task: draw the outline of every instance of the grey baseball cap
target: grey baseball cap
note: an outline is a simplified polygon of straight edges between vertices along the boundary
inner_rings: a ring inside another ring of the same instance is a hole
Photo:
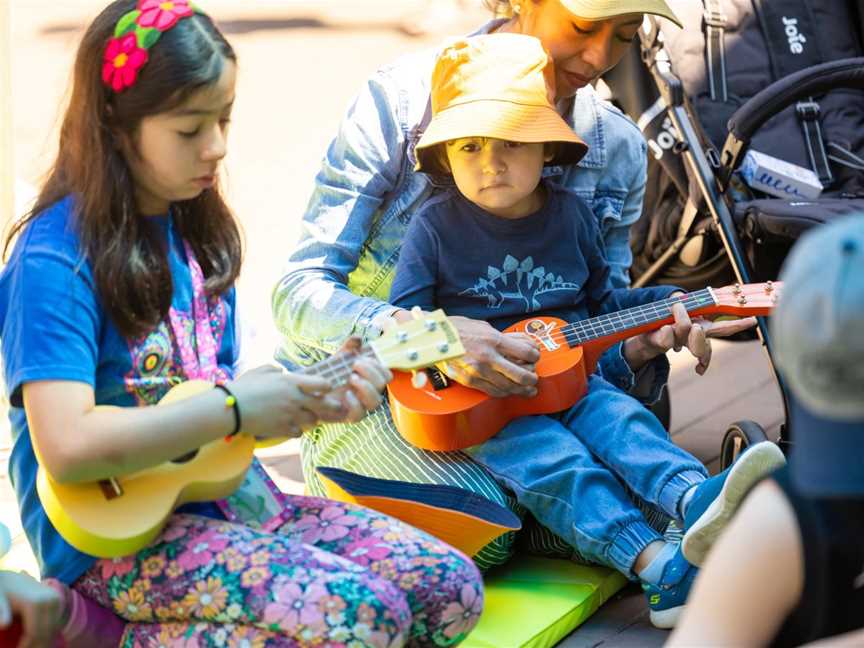
[[[864,215],[855,215],[813,230],[802,237],[793,248],[781,272],[784,290],[771,322],[775,361],[789,389],[793,450],[789,461],[793,482],[804,492],[813,496],[856,496],[864,494]]]

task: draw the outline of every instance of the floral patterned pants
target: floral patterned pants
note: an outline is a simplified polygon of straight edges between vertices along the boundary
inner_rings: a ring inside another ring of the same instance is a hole
[[[133,556],[96,562],[74,585],[76,590],[107,607],[129,622],[122,646],[203,648],[218,647],[349,647],[448,646],[460,643],[477,622],[482,608],[482,580],[475,566],[466,556],[421,531],[369,509],[319,498],[289,496],[286,522],[273,534],[236,524],[192,515],[174,515],[158,541]]]

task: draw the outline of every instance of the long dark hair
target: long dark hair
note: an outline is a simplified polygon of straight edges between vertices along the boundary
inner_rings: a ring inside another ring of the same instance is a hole
[[[134,86],[116,94],[101,82],[103,54],[119,19],[137,6],[135,0],[117,0],[104,9],[87,30],[77,51],[71,96],[62,126],[57,157],[49,172],[32,210],[13,225],[5,240],[4,257],[17,233],[52,205],[71,194],[75,201],[74,215],[81,243],[92,270],[101,303],[123,335],[134,338],[150,331],[167,315],[174,290],[165,246],[147,220],[138,214],[132,176],[117,141],[121,137],[132,143],[143,118],[174,109],[198,91],[219,80],[226,60],[237,61],[234,51],[209,17],[200,13],[181,20],[149,50],[149,57]],[[171,204],[176,230],[189,242],[202,268],[207,294],[220,294],[230,288],[238,277],[242,259],[242,243],[239,227],[217,187],[206,189],[196,198]]]

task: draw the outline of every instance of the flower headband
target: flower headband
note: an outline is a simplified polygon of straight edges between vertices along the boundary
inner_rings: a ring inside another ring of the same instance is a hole
[[[102,77],[103,83],[118,93],[135,84],[140,70],[148,60],[148,50],[156,44],[163,33],[171,29],[181,19],[202,11],[188,0],[138,0],[136,9],[127,13],[120,18],[115,28],[114,35],[109,41],[104,54]]]

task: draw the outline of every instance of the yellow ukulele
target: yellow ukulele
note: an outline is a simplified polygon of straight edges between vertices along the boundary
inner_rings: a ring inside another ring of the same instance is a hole
[[[185,503],[223,499],[235,491],[243,481],[251,463],[256,443],[255,438],[242,434],[212,442],[173,461],[131,474],[91,483],[60,484],[49,475],[40,460],[37,478],[37,491],[49,520],[67,542],[82,552],[99,557],[117,557],[135,553],[157,537],[174,510]],[[336,387],[344,385],[351,374],[356,355],[374,358],[389,368],[411,371],[462,355],[464,351],[457,332],[442,311],[438,310],[415,318],[394,328],[368,344],[357,355],[337,354],[303,371],[326,378]],[[209,382],[197,380],[178,384],[161,399],[160,405],[190,397],[213,388]]]

